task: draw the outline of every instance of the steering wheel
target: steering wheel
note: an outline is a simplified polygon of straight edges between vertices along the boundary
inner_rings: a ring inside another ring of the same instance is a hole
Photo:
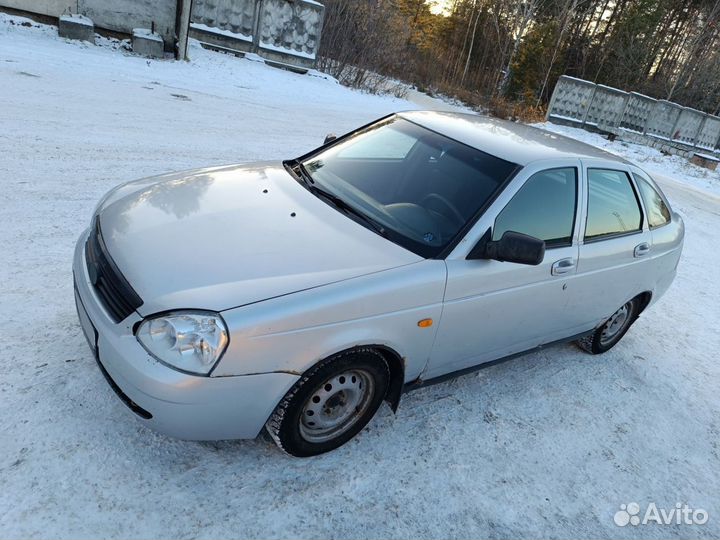
[[[430,193],[424,197],[421,202],[421,206],[425,206],[424,202],[431,200],[436,200],[440,202],[450,211],[452,215],[457,221],[459,225],[463,225],[465,222],[465,218],[455,206],[447,199],[443,196],[439,194],[435,193]]]

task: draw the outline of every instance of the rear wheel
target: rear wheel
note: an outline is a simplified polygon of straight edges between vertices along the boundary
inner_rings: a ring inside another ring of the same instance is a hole
[[[578,346],[584,350],[592,354],[600,354],[609,350],[619,342],[637,318],[640,310],[640,301],[636,298],[631,300],[622,306],[601,326],[592,334],[577,341]]]
[[[362,348],[338,354],[321,363],[301,378],[282,400],[266,424],[266,428],[278,446],[291,455],[305,457],[320,454],[337,448],[355,436],[372,418],[382,402],[389,386],[390,374],[384,358],[379,352],[369,348]]]

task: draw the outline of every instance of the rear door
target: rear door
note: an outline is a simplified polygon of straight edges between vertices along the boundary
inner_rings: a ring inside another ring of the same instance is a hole
[[[572,300],[580,303],[571,307],[578,314],[583,324],[592,327],[606,319],[626,302],[647,289],[647,273],[651,265],[652,239],[638,189],[632,176],[630,167],[620,163],[588,159],[582,161],[586,193],[583,209],[584,222],[582,226],[577,273],[578,289]]]

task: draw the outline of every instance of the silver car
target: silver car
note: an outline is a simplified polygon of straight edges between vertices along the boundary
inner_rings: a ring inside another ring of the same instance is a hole
[[[403,393],[555,342],[574,341],[591,354],[602,353],[615,346],[638,316],[667,290],[674,278],[683,245],[684,225],[651,177],[631,163],[587,145],[532,127],[472,115],[426,112],[394,114],[336,139],[329,137],[323,146],[295,160],[213,168],[165,175],[123,184],[109,192],[97,206],[90,225],[77,242],[73,268],[78,315],[99,367],[118,396],[147,426],[174,437],[199,440],[254,438],[265,428],[280,447],[294,456],[309,456],[335,449],[361,431],[385,400],[395,411]]]

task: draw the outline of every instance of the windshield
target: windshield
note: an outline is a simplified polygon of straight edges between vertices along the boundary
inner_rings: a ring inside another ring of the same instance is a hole
[[[377,224],[371,229],[383,234],[390,240],[424,257],[435,257],[444,251],[495,195],[516,169],[517,165],[492,156],[403,119],[397,117],[371,126],[305,160],[302,164],[316,193],[329,193],[355,214],[365,218],[364,222]]]

